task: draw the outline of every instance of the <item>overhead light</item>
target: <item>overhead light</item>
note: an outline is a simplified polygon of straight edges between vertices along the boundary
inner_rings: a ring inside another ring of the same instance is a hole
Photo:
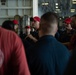
[[[76,4],[76,2],[71,2],[74,4]]]
[[[61,13],[60,9],[56,9],[57,12],[60,13]]]
[[[56,9],[56,11],[60,11],[60,9]]]
[[[75,9],[71,9],[71,12],[75,12]]]
[[[43,7],[44,6],[50,5],[49,4],[47,1],[46,3],[42,3]]]
[[[58,6],[55,7],[58,8]]]
[[[54,5],[58,5],[58,3],[57,3]]]
[[[72,0],[72,1],[76,1],[76,0]]]

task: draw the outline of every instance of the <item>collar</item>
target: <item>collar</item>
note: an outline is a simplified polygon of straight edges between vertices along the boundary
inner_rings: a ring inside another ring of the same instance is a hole
[[[49,39],[47,40],[51,39],[55,39],[56,40],[54,36],[50,35],[45,35],[39,38],[41,39],[38,40],[44,40]]]

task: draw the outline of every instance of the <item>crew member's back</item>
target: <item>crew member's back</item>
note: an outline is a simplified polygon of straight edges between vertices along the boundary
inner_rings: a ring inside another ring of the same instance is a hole
[[[30,70],[31,74],[32,75],[63,75],[65,69],[69,59],[70,55],[70,54],[67,48],[55,39],[55,35],[57,31],[58,19],[55,13],[49,12],[45,13],[44,15],[42,15],[40,23],[39,34],[40,39],[38,41],[32,49],[27,51],[27,56]]]
[[[24,50],[24,48],[20,39],[19,38],[14,32],[6,30],[0,27],[0,75],[30,75],[27,64],[26,57],[24,53],[25,53]]]

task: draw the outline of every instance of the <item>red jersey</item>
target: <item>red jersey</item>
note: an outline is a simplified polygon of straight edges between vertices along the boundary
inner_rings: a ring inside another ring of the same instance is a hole
[[[26,58],[23,45],[20,39],[14,32],[7,30],[4,29],[0,27],[0,75],[30,75],[28,67]]]

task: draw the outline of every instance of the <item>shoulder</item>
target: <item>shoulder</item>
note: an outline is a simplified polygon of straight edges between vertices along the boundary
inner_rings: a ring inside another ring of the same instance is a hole
[[[66,56],[70,56],[70,53],[67,47],[62,44],[63,43],[58,42],[55,47],[56,51],[55,49],[56,53],[58,53],[59,55]]]
[[[14,31],[5,29],[0,27],[0,30],[1,34],[8,35],[15,35],[16,37],[16,33]]]
[[[19,36],[13,31],[9,30],[7,30],[3,28],[0,27],[0,34],[1,32],[2,39],[7,40],[11,42],[11,43],[15,43],[16,41],[20,40]],[[5,38],[6,38],[7,39],[5,39]]]
[[[66,47],[67,46],[64,46],[61,42],[57,41],[56,46],[57,47],[60,49],[65,50],[63,49],[68,50]]]

